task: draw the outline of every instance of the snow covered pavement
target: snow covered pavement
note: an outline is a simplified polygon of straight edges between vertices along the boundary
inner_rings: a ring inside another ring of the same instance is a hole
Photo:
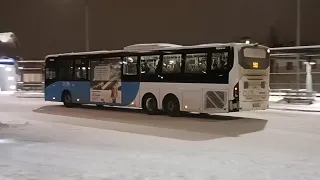
[[[285,110],[292,111],[296,111],[313,112],[320,112],[320,98],[316,98],[314,103],[309,105],[310,104],[290,104],[282,102],[279,102],[284,98],[280,96],[270,96],[269,98],[270,106],[268,106],[272,109]]]
[[[122,110],[111,108],[107,108],[100,110],[89,108],[81,108],[67,109],[55,103],[46,103],[39,99],[20,99],[9,96],[0,96],[0,121],[4,126],[0,126],[0,180],[79,180],[100,180],[111,179],[127,180],[162,179],[193,180],[197,179],[206,180],[241,180],[245,179],[264,180],[274,179],[281,180],[295,180],[306,179],[317,180],[320,175],[320,113],[291,112],[271,110],[228,114],[228,116],[219,114],[209,117],[201,117],[194,115],[187,115],[183,117],[173,118],[162,116],[150,116],[142,114],[136,110]]]

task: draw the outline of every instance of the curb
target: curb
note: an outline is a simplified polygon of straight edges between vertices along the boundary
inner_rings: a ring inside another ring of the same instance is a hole
[[[42,93],[15,93],[12,95],[18,98],[44,98],[44,94]]]
[[[15,96],[18,98],[30,98],[28,99],[35,98],[44,98],[42,97],[36,96],[30,97],[32,96]]]
[[[284,108],[270,108],[269,106],[269,109],[278,110],[287,111],[291,111],[306,112],[316,112],[320,113],[320,109],[318,110],[308,110],[298,109]]]

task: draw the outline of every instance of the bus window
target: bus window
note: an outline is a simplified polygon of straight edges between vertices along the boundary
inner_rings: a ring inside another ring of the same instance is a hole
[[[267,51],[265,49],[249,48],[245,48],[243,52],[244,52],[244,57],[251,58],[266,58],[267,56]]]
[[[126,57],[124,58],[123,67],[123,75],[137,75],[137,61],[138,57],[137,56],[133,56],[131,57]]]
[[[56,77],[56,72],[54,68],[46,68],[46,72],[45,70],[46,75],[45,76],[46,80],[54,80]]]
[[[45,80],[48,81],[56,80],[57,76],[57,70],[56,65],[57,63],[55,59],[48,59],[46,60],[45,71]]]
[[[150,56],[142,56],[141,59],[141,72],[142,74],[153,75],[156,73],[156,69],[159,61],[160,59],[160,55],[152,55]]]
[[[69,59],[59,59],[57,60],[58,70],[58,80],[62,81],[66,81],[73,80],[73,60]]]
[[[240,51],[239,63],[243,68],[248,69],[255,69],[264,70],[268,68],[270,66],[269,55],[266,48],[256,47],[243,47]]]
[[[88,75],[87,71],[87,68],[85,67],[76,67],[75,70],[75,79],[78,80],[87,80],[87,73]]]
[[[75,61],[75,80],[84,80],[82,81],[88,80],[88,74],[89,74],[88,72],[89,68],[88,66],[89,64],[87,59],[78,59],[76,60]]]
[[[190,73],[201,74],[206,73],[207,67],[207,54],[205,53],[199,53],[197,54],[187,54],[186,56],[185,69],[185,73]]]
[[[227,52],[215,52],[217,53],[212,53],[212,57],[211,70],[227,70],[228,66],[228,60],[229,56],[228,58],[229,53]]]
[[[180,73],[181,71],[182,59],[182,55],[178,54],[173,54],[169,55],[164,55],[163,57],[163,61],[162,72],[166,74],[166,73],[170,74],[171,73]]]

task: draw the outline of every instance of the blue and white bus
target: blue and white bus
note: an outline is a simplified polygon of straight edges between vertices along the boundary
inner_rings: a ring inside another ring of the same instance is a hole
[[[17,65],[16,64],[16,60],[12,58],[2,56],[1,58],[0,56],[0,91],[15,91],[16,89],[16,69]]]
[[[256,110],[263,110],[268,108],[269,90],[269,72],[270,64],[268,47],[256,44],[235,43],[221,44],[209,44],[190,46],[183,46],[171,44],[158,44],[138,44],[126,47],[122,50],[103,51],[49,55],[45,59],[45,100],[63,102],[66,107],[72,107],[77,104],[95,104],[99,106],[107,105],[116,106],[128,106],[141,108],[149,114],[155,114],[161,111],[173,116],[178,114],[182,111],[205,113],[215,113]]]

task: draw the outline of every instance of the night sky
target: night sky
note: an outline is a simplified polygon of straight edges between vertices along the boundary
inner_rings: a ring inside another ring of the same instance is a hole
[[[90,40],[91,50],[114,49],[120,49],[127,45],[138,43],[163,42],[182,44],[186,45],[204,43],[237,41],[246,35],[263,44],[270,44],[270,28],[274,28],[280,42],[289,42],[295,40],[296,27],[296,0],[225,0],[221,1],[215,0],[163,0],[159,1],[153,0],[89,0],[90,18]],[[24,59],[43,59],[45,55],[55,53],[85,51],[85,29],[84,0],[0,0],[1,9],[0,14],[0,32],[10,31],[15,33],[20,40],[22,55]],[[319,18],[320,0],[302,0],[301,36],[302,42],[310,44],[320,44],[320,23]]]

